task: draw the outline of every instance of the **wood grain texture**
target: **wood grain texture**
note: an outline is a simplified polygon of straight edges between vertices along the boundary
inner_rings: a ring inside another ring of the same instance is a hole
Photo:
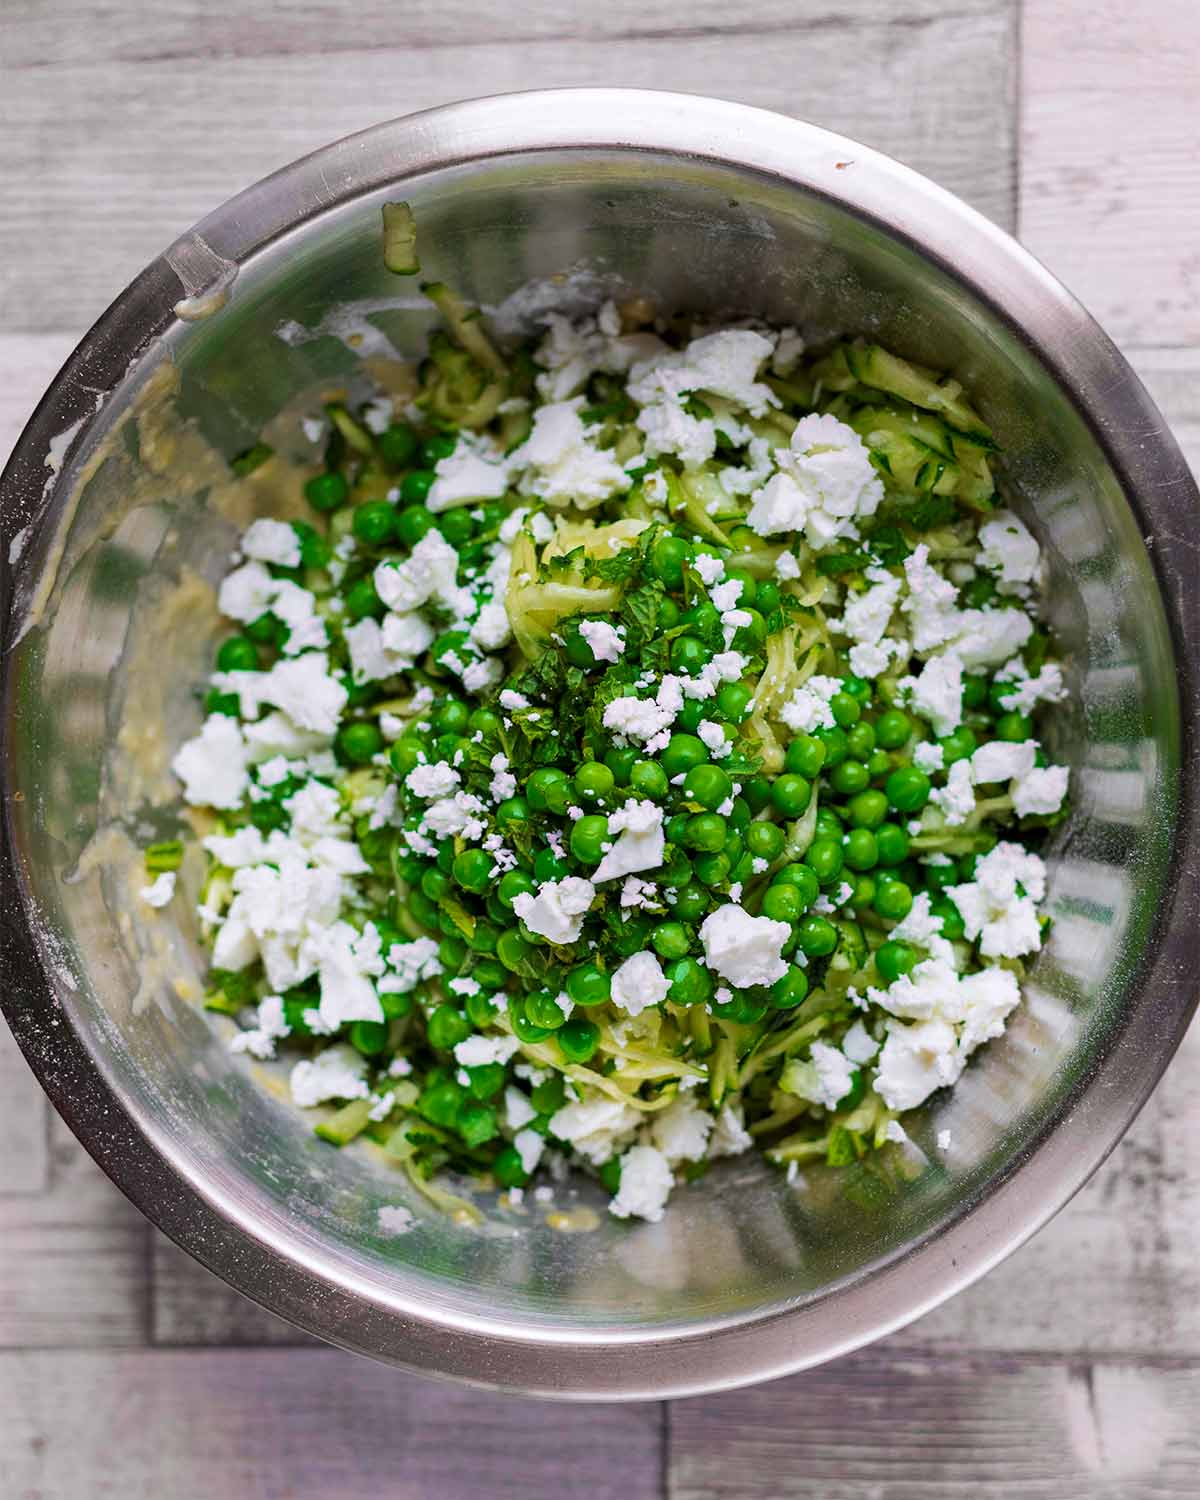
[[[534,87],[608,83],[718,94],[805,117],[878,146],[924,170],[1002,222],[1011,223],[1014,206],[1014,4],[1005,0],[942,11],[928,0],[842,4],[816,15],[811,25],[772,0],[762,12],[770,37],[756,34],[727,12],[713,28],[680,29],[676,12],[665,6],[621,7],[637,37],[597,35],[583,44],[561,34],[506,41],[532,17],[552,18],[549,4],[505,12],[478,0],[440,17],[430,45],[408,43],[408,8],[368,4],[362,13],[378,20],[376,35],[366,36],[353,5],[307,8],[308,23],[282,27],[300,49],[260,55],[256,39],[288,12],[275,0],[235,25],[244,40],[214,63],[191,43],[141,58],[112,57],[103,68],[38,42],[31,55],[54,58],[40,66],[8,66],[2,84],[6,127],[0,138],[0,322],[9,331],[78,330],[87,324],[137,271],[199,217],[252,180],[329,140],[390,117],[470,95]],[[141,30],[143,7],[107,3],[108,21],[89,21],[85,30],[99,38]],[[0,50],[29,31],[5,6],[0,24]],[[200,35],[221,16],[188,7]],[[48,7],[24,6],[43,25]],[[345,36],[346,50],[328,49]]]
[[[1195,475],[1200,476],[1200,347],[1159,349],[1132,347],[1125,351],[1135,370],[1146,385],[1165,416]]]
[[[1143,1363],[910,1356],[885,1345],[815,1372],[740,1392],[673,1403],[669,1422],[669,1500],[929,1500],[930,1496],[971,1497],[975,1500],[1050,1500],[1183,1500],[1196,1494],[1197,1445],[1195,1415],[1200,1396],[1200,1368],[1194,1363]]]
[[[1019,226],[1022,239],[1066,282],[1118,342],[1181,346],[1200,342],[1200,177],[1195,168],[1200,141],[1196,88],[1200,72],[1200,7],[1177,0],[1145,0],[1133,7],[1120,0],[1025,0],[1022,25],[1021,169]]]
[[[0,1495],[48,1500],[211,1500],[212,1495],[265,1500],[475,1500],[484,1493],[496,1500],[655,1500],[661,1493],[663,1412],[658,1404],[565,1406],[520,1401],[410,1377],[333,1350],[249,1351],[0,1355]]]
[[[50,1186],[49,1125],[49,1104],[38,1082],[26,1063],[8,1029],[0,1022],[0,1128],[5,1148],[0,1174],[0,1198],[47,1192]]]
[[[150,1341],[157,1345],[245,1346],[318,1344],[306,1334],[242,1296],[159,1232],[152,1231],[150,1292]]]
[[[147,1252],[149,1228],[144,1218],[97,1168],[60,1118],[50,1110],[49,1186],[37,1195],[0,1198],[0,1348],[122,1346],[143,1344],[147,1335]],[[5,1100],[0,1127],[6,1130],[10,1105]]]

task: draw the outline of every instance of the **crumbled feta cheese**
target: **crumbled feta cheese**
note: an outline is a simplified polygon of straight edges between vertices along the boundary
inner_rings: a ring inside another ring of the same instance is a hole
[[[460,784],[461,779],[458,771],[444,761],[430,764],[418,764],[405,777],[405,787],[415,796],[428,800],[449,797]]]
[[[483,803],[476,795],[460,790],[451,795],[428,804],[421,826],[437,838],[445,838],[460,834],[468,842],[475,842],[483,836],[486,826]]]
[[[497,753],[491,758],[490,765],[493,774],[489,788],[492,798],[498,803],[514,796],[517,788],[516,779],[509,770],[509,759],[502,753]]]
[[[245,556],[258,561],[288,568],[299,567],[302,560],[299,539],[294,528],[285,522],[263,518],[253,522],[244,533],[240,545]]]
[[[970,761],[961,758],[950,766],[945,787],[932,789],[929,800],[941,810],[946,823],[951,826],[961,825],[975,808],[975,797]]]
[[[899,680],[898,687],[903,701],[907,701],[920,716],[928,720],[938,736],[950,735],[962,723],[962,662],[955,652],[947,652],[927,660],[918,677],[908,676]]]
[[[461,437],[454,450],[448,455],[438,460],[435,466],[435,477],[425,502],[428,509],[436,514],[473,501],[500,498],[506,493],[509,480],[509,467],[506,462],[487,456]]]
[[[1059,810],[1068,790],[1069,770],[1063,766],[1051,766],[1043,768],[1034,767],[1012,785],[1012,793],[1014,809],[1019,817],[1051,814]]]
[[[454,1055],[457,1062],[465,1067],[476,1067],[496,1063],[506,1063],[519,1049],[519,1041],[513,1036],[485,1036],[477,1034],[468,1037],[454,1047]]]
[[[529,699],[523,695],[511,689],[504,689],[499,696],[499,702],[502,707],[511,711],[529,708],[530,704]]]
[[[721,559],[708,553],[699,553],[692,564],[694,569],[708,588],[719,586],[725,575],[725,564]]]
[[[412,1230],[417,1222],[411,1210],[401,1205],[382,1205],[377,1212],[377,1227],[380,1234],[391,1237],[404,1235]]]
[[[1031,676],[1020,657],[1015,657],[1004,665],[997,675],[1000,680],[1012,681],[1012,691],[1000,695],[1000,705],[1006,711],[1030,715],[1039,702],[1060,702],[1065,695],[1066,690],[1061,667],[1056,663],[1046,663],[1035,676]]]
[[[731,754],[733,748],[732,743],[726,736],[723,725],[715,721],[701,719],[696,732],[715,760],[725,758]]]
[[[470,630],[470,641],[484,651],[492,652],[501,650],[512,641],[512,632],[506,609],[501,602],[489,602],[484,604]]]
[[[510,456],[514,470],[523,470],[519,483],[522,493],[535,495],[554,508],[573,506],[581,510],[590,509],[630,487],[631,478],[609,452],[590,444],[579,412],[584,400],[580,397],[537,408],[529,438]]]
[[[936,1143],[939,1150],[947,1150],[951,1147],[952,1141],[951,1131],[947,1129],[937,1131]]]
[[[415,940],[391,945],[387,955],[387,963],[391,972],[384,977],[379,986],[380,991],[390,993],[408,993],[422,980],[436,977],[444,971],[438,955],[438,944],[431,938],[420,938]]]
[[[593,620],[582,620],[579,625],[579,633],[591,649],[594,658],[597,663],[616,663],[625,650],[624,627],[614,627],[605,621]]]
[[[537,1117],[528,1096],[511,1084],[506,1087],[504,1096],[505,1122],[508,1128],[516,1132]]]
[[[549,1120],[549,1130],[558,1140],[571,1145],[576,1152],[594,1165],[601,1165],[610,1158],[623,1140],[629,1138],[641,1123],[642,1115],[632,1107],[603,1095],[586,1095],[583,1099],[563,1105]]]
[[[902,580],[883,569],[874,567],[867,570],[866,576],[872,586],[861,593],[848,596],[841,619],[832,621],[831,626],[854,641],[865,645],[878,645],[884,636],[902,589]]]
[[[678,402],[680,398],[697,390],[725,398],[757,417],[780,403],[768,385],[756,381],[757,371],[773,352],[772,340],[750,329],[724,329],[693,340],[681,350],[666,352],[634,364],[629,374],[628,393],[641,406]]]
[[[943,746],[927,741],[921,741],[915,747],[913,753],[913,764],[919,769],[929,774],[943,769],[945,752]]]
[[[954,1028],[945,1021],[935,1019],[909,1025],[893,1021],[888,1023],[886,1039],[880,1056],[874,1083],[875,1090],[890,1110],[902,1111],[916,1107],[938,1088],[953,1085],[961,1075],[965,1062],[959,1050]]]
[[[528,1174],[532,1174],[540,1163],[545,1147],[544,1137],[534,1129],[527,1128],[519,1131],[514,1137],[513,1144],[520,1158],[523,1170]]]
[[[617,1218],[640,1217],[650,1222],[661,1221],[674,1181],[670,1165],[660,1151],[651,1146],[639,1145],[631,1148],[622,1159],[619,1191],[609,1204],[609,1211]]]
[[[773,984],[787,972],[787,965],[782,956],[782,948],[791,931],[788,923],[751,915],[737,905],[726,904],[707,916],[699,931],[708,966],[736,988]]]
[[[291,1098],[299,1107],[310,1108],[329,1100],[348,1100],[367,1097],[369,1091],[364,1076],[367,1060],[347,1044],[334,1044],[319,1053],[313,1059],[300,1061],[293,1068],[290,1077]]]
[[[591,878],[596,885],[646,870],[658,868],[662,863],[665,845],[662,810],[651,801],[629,798],[620,809],[609,815],[608,822],[609,833],[619,835],[612,847],[607,851]]]
[[[705,1156],[710,1136],[715,1124],[714,1117],[698,1105],[690,1094],[679,1094],[665,1110],[651,1117],[650,1140],[672,1167],[683,1161],[699,1161]]]
[[[779,581],[784,582],[796,579],[800,576],[800,568],[799,561],[791,551],[783,550],[777,558],[774,565],[774,574]]]
[[[1001,510],[994,513],[979,529],[980,563],[986,568],[996,573],[998,590],[1002,593],[1015,593],[1036,580],[1040,563],[1040,551],[1036,541],[1022,522],[1010,510]]]
[[[644,950],[625,960],[611,976],[611,1000],[616,1007],[632,1017],[640,1015],[643,1010],[661,1003],[669,993],[670,985],[655,954]]]
[[[282,997],[276,995],[270,995],[261,1000],[256,1009],[256,1023],[253,1028],[236,1032],[230,1043],[230,1050],[236,1053],[247,1052],[259,1060],[267,1060],[274,1057],[276,1041],[289,1035],[291,1029],[286,1021]]]
[[[1045,866],[1039,858],[1013,843],[1001,842],[978,860],[974,880],[950,887],[947,892],[963,917],[966,939],[979,942],[983,957],[1019,957],[1038,950],[1042,943],[1036,907],[1045,895]]]
[[[419,540],[408,559],[401,561],[382,561],[374,570],[373,579],[378,596],[388,608],[400,613],[409,613],[435,598],[451,607],[457,601],[459,592],[457,585],[458,554],[437,530],[431,530]]]
[[[513,900],[513,910],[530,930],[558,945],[574,943],[580,937],[585,916],[595,897],[595,890],[591,881],[570,875],[560,882],[548,882],[541,885],[536,895],[524,891]]]
[[[781,720],[797,734],[809,732],[818,727],[833,727],[835,723],[829,700],[842,689],[842,682],[836,678],[820,675],[811,677],[802,685],[795,690],[791,698],[780,710]]]
[[[873,516],[883,498],[883,486],[870,461],[869,452],[859,435],[834,416],[814,414],[801,418],[794,429],[788,449],[777,449],[775,455],[779,470],[756,495],[745,524],[762,537],[802,531],[811,546],[821,550],[840,538],[859,536],[855,521]]]
[[[978,748],[971,757],[972,773],[976,784],[986,784],[1024,777],[1034,768],[1037,746],[1035,741],[1013,742],[994,740]]]
[[[752,1147],[755,1142],[745,1127],[741,1106],[726,1104],[717,1117],[709,1140],[708,1155],[710,1159],[739,1155]]]
[[[144,903],[153,908],[161,908],[166,906],[174,896],[177,876],[175,871],[164,871],[159,874],[151,884],[140,889],[139,896]]]
[[[184,786],[184,798],[189,804],[224,809],[237,808],[245,795],[249,782],[247,768],[248,754],[241,730],[236,720],[224,714],[213,714],[206,719],[199,735],[185,742],[172,760],[172,770]]]
[[[831,1110],[853,1088],[854,1067],[840,1049],[816,1040],[811,1046],[810,1052],[811,1060],[816,1070],[818,1090],[817,1101]]]
[[[283,711],[296,727],[327,736],[335,733],[349,694],[346,687],[330,675],[328,657],[324,652],[312,651],[296,657],[278,661],[268,672],[240,671],[214,674],[212,681],[219,690],[238,694],[243,716],[254,719],[263,704],[269,704]]]
[[[872,1038],[861,1020],[856,1020],[846,1033],[842,1041],[842,1052],[852,1063],[861,1064],[871,1061],[879,1051],[880,1044]]]
[[[628,875],[623,883],[620,904],[623,909],[632,907],[647,908],[656,908],[659,904],[657,897],[657,886],[652,882],[644,880],[635,875]]]

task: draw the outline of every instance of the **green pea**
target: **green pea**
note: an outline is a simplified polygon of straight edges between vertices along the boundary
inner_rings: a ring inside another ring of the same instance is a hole
[[[496,1112],[493,1108],[474,1098],[469,1098],[462,1105],[456,1123],[458,1133],[468,1147],[476,1148],[495,1138],[499,1133]]]
[[[932,893],[938,893],[957,883],[958,879],[957,871],[953,861],[945,864],[927,864],[922,867],[926,888]]]
[[[955,762],[969,758],[974,752],[978,744],[976,734],[968,726],[961,726],[957,729],[937,742],[943,750],[943,765],[948,767]]]
[[[386,609],[376,590],[371,575],[365,575],[350,586],[343,596],[346,616],[353,622],[372,616],[382,615]]]
[[[382,734],[375,722],[360,720],[344,725],[338,732],[336,744],[342,756],[350,763],[356,765],[366,765],[385,747]]]
[[[890,708],[880,715],[875,724],[875,735],[877,744],[884,750],[896,750],[905,745],[912,735],[912,725],[908,715],[898,708]]]
[[[711,998],[715,986],[708,970],[693,957],[681,957],[668,965],[664,973],[670,985],[668,997],[672,1003],[686,1006],[703,1003]]]
[[[806,778],[796,773],[786,772],[774,780],[770,788],[770,798],[775,808],[786,817],[797,817],[805,811],[811,799],[812,786]]]
[[[943,897],[931,903],[930,909],[931,915],[937,917],[941,923],[942,935],[948,940],[954,942],[963,940],[965,933],[965,922],[957,907],[949,897]]]
[[[725,819],[716,813],[698,813],[689,818],[681,841],[688,847],[704,853],[715,853],[723,848],[727,835]]]
[[[660,758],[662,767],[669,779],[677,775],[686,773],[693,767],[708,761],[709,757],[708,750],[701,740],[693,735],[685,733],[673,733]]]
[[[216,666],[220,672],[249,671],[259,670],[259,660],[258,651],[253,641],[243,636],[233,636],[226,640],[217,651]]]
[[[830,772],[830,786],[840,796],[853,796],[867,789],[870,783],[870,774],[866,765],[861,760],[845,759]]]
[[[330,550],[325,538],[308,522],[292,522],[292,526],[300,545],[302,568],[320,569],[325,567],[329,560]]]
[[[249,818],[252,825],[264,833],[283,828],[288,821],[288,815],[278,803],[268,799],[252,804],[249,813]]]
[[[903,975],[909,973],[916,963],[917,956],[915,950],[908,944],[902,941],[887,940],[877,949],[874,956],[877,970],[887,984],[893,983]]]
[[[825,764],[826,769],[831,769],[845,759],[848,749],[845,731],[839,726],[821,727],[816,730],[816,736],[824,746],[826,751]]]
[[[525,1015],[530,1023],[547,1031],[554,1031],[563,1025],[566,1017],[558,1004],[555,993],[549,989],[542,989],[530,993],[525,1000]]]
[[[493,861],[492,856],[480,849],[469,848],[464,850],[454,858],[452,870],[454,880],[465,889],[477,893],[483,893],[489,888]]]
[[[570,873],[570,868],[566,861],[558,857],[550,847],[539,851],[534,858],[533,870],[535,879],[540,883],[560,881]]]
[[[784,831],[776,825],[768,822],[754,822],[747,828],[745,836],[746,846],[752,856],[773,862],[782,852],[785,842]]]
[[[821,740],[812,735],[802,734],[793,739],[787,746],[784,763],[786,771],[799,774],[810,780],[814,780],[820,772],[826,761],[826,747]]]
[[[864,871],[872,868],[878,863],[878,848],[874,833],[867,828],[856,827],[846,836],[844,848],[845,863],[854,871]]]
[[[806,998],[809,988],[809,983],[804,969],[795,965],[789,965],[786,973],[770,987],[771,1003],[776,1009],[791,1009],[799,1005]]]
[[[740,681],[722,683],[717,692],[715,702],[716,710],[721,719],[734,724],[742,722],[747,715],[753,694],[752,686]]]
[[[825,838],[840,840],[843,833],[843,826],[842,821],[835,809],[827,805],[820,808],[814,827],[814,838]]]
[[[843,864],[843,853],[840,843],[830,839],[816,839],[805,853],[804,860],[822,885],[829,884],[840,875]]]
[[[496,952],[502,929],[490,922],[477,921],[472,935],[469,940],[469,945],[474,952],[486,953],[490,954]]]
[[[396,469],[407,467],[416,455],[418,444],[417,436],[412,427],[405,423],[392,423],[376,438],[376,446],[381,459],[389,468]]]
[[[857,908],[870,907],[874,900],[876,889],[876,881],[871,875],[859,874],[853,882],[853,894],[850,901]]]
[[[873,790],[865,790],[852,797],[847,809],[851,823],[857,828],[875,830],[886,820],[888,808],[887,799],[883,792]]]
[[[287,626],[268,611],[243,626],[245,637],[257,645],[282,646],[286,641],[290,633]]]
[[[566,1089],[565,1080],[559,1075],[555,1074],[535,1085],[531,1091],[531,1103],[538,1115],[552,1115],[566,1103]]]
[[[468,705],[460,699],[448,698],[441,702],[434,712],[431,721],[436,730],[440,732],[463,735],[469,726],[471,715]]]
[[[532,945],[514,928],[501,933],[496,946],[496,958],[510,971],[520,971],[528,962],[534,950]]]
[[[750,617],[749,622],[737,628],[733,640],[733,646],[747,655],[757,654],[766,638],[767,631],[765,618],[757,609],[749,608],[744,611]]]
[[[772,884],[785,884],[794,886],[800,893],[802,904],[806,908],[816,900],[820,891],[820,884],[815,873],[808,865],[801,863],[792,863],[780,870],[773,878]]]
[[[962,699],[963,707],[968,711],[977,709],[986,703],[988,694],[988,681],[986,676],[982,674],[968,674],[963,677]]]
[[[381,1007],[386,1018],[390,1020],[404,1018],[412,1012],[413,1006],[413,995],[409,993],[402,994],[385,992],[379,996]]]
[[[771,799],[771,783],[764,777],[760,775],[751,777],[742,784],[742,796],[753,814],[759,813],[767,806]]]
[[[730,777],[716,765],[703,764],[694,766],[688,771],[682,788],[684,797],[710,810],[714,810],[732,795],[732,783]]]
[[[539,1025],[527,1014],[526,1001],[511,997],[508,1009],[508,1016],[513,1033],[519,1041],[529,1044],[544,1041],[552,1035],[554,1028]],[[562,1024],[561,1012],[559,1012],[559,1024]]]
[[[619,749],[614,747],[605,753],[604,763],[612,773],[616,786],[629,786],[632,770],[638,758],[636,749],[624,748]]]
[[[406,505],[423,505],[437,476],[430,469],[413,469],[404,476],[401,485],[401,497]]]
[[[676,716],[675,724],[678,728],[693,734],[698,730],[700,723],[707,718],[709,710],[707,704],[698,700],[688,699]]]
[[[499,734],[502,728],[502,721],[500,716],[491,709],[483,708],[476,708],[470,712],[467,727],[472,734],[477,733],[483,734],[486,739]]]
[[[608,841],[608,823],[606,818],[600,815],[587,815],[574,821],[570,836],[570,849],[575,858],[584,864],[593,865],[598,864],[602,858],[604,851],[602,846]]]
[[[666,797],[669,789],[669,779],[663,767],[653,760],[638,760],[633,764],[629,777],[629,785],[632,792],[642,798],[659,801]]]
[[[418,1099],[416,1111],[431,1123],[449,1129],[454,1128],[460,1111],[466,1101],[466,1090],[455,1079],[442,1079],[425,1090]]]
[[[691,550],[687,543],[679,538],[670,535],[659,538],[652,546],[650,559],[651,567],[656,577],[669,589],[677,590],[682,588],[684,564],[690,560]]]
[[[874,903],[874,910],[881,916],[889,919],[900,920],[908,914],[913,904],[913,897],[910,888],[902,881],[895,879],[882,879],[877,880],[877,886]]]
[[[691,635],[685,634],[675,638],[671,643],[669,657],[672,671],[692,675],[698,673],[711,659],[712,652],[701,640]]]
[[[885,790],[890,806],[902,812],[913,812],[922,808],[929,800],[931,785],[929,776],[914,766],[899,768],[889,776],[885,786]]]
[[[583,1017],[572,1017],[558,1030],[556,1039],[565,1061],[576,1064],[586,1064],[596,1052],[600,1039],[600,1030],[595,1024]]]
[[[556,767],[544,767],[532,772],[526,783],[526,796],[529,804],[535,811],[549,811],[559,814],[564,813],[571,800],[571,784],[564,771]]]
[[[797,886],[785,883],[771,885],[763,895],[761,909],[762,915],[778,921],[795,923],[806,909]]]
[[[1000,741],[1019,743],[1032,739],[1033,727],[1031,718],[1018,712],[1008,712],[1003,714],[995,721],[995,732]]]
[[[338,472],[325,472],[312,477],[304,485],[305,498],[313,509],[322,512],[333,511],[346,501],[348,494],[348,485],[344,477]]]
[[[471,974],[481,985],[491,990],[503,989],[507,982],[507,975],[503,964],[495,959],[485,958],[477,961]]]
[[[732,798],[729,812],[725,814],[729,828],[738,833],[743,833],[749,826],[751,819],[750,809],[744,798],[738,796]]]
[[[432,469],[441,460],[448,457],[454,452],[457,445],[457,437],[452,432],[435,433],[421,443],[418,456],[420,462],[423,467]]]
[[[886,823],[878,828],[876,834],[879,865],[890,868],[900,864],[908,857],[910,843],[906,831],[897,824]]]
[[[468,1087],[469,1091],[474,1098],[484,1102],[495,1097],[505,1085],[506,1071],[504,1065],[499,1063],[487,1063],[468,1068],[467,1072],[469,1080]]]
[[[530,1174],[525,1170],[520,1153],[511,1145],[503,1148],[497,1155],[492,1165],[492,1174],[499,1186],[506,1189],[524,1188],[530,1180]]]
[[[660,922],[652,933],[651,942],[655,951],[664,959],[676,959],[686,955],[691,945],[688,933],[683,924],[677,921]]]
[[[837,945],[838,935],[836,927],[824,917],[819,915],[804,916],[798,926],[798,945],[807,957],[822,957],[833,953]]]
[[[736,602],[738,607],[749,607],[756,604],[758,598],[759,586],[756,579],[747,569],[730,565],[726,570],[725,576],[727,581],[738,581],[742,586]]]
[[[585,1006],[604,1004],[611,996],[611,979],[609,974],[599,969],[595,963],[590,962],[579,965],[568,972],[564,987],[569,997],[576,1005]]]
[[[435,1008],[429,1017],[426,1030],[430,1045],[437,1050],[450,1051],[470,1034],[470,1024],[456,1007],[447,1003],[443,1003]]]
[[[497,886],[497,895],[503,906],[511,910],[514,901],[518,895],[525,893],[532,894],[536,888],[534,881],[523,871],[518,869],[510,869],[502,875]]]
[[[861,720],[847,732],[847,742],[848,754],[855,759],[867,762],[876,748],[876,735],[874,727],[865,720]]]
[[[367,502],[356,507],[352,519],[352,530],[356,539],[368,547],[382,547],[396,536],[397,512],[385,499]]]
[[[725,853],[702,853],[694,860],[694,870],[696,879],[706,886],[712,887],[722,884],[728,877],[730,869],[730,861]]]
[[[861,716],[861,707],[856,698],[846,692],[838,692],[833,695],[829,701],[829,707],[837,725],[845,729],[856,724]]]
[[[435,903],[439,903],[451,893],[452,885],[450,877],[434,865],[425,869],[420,877],[420,888],[423,894]]]
[[[698,885],[686,884],[677,888],[672,909],[683,922],[695,922],[707,912],[710,900],[708,892]]]
[[[464,1005],[468,1020],[477,1028],[482,1029],[495,1021],[498,1015],[498,1008],[487,993],[481,989],[465,998]]]
[[[215,690],[211,690],[205,695],[204,706],[206,714],[221,714],[235,718],[240,717],[240,700],[236,694],[230,694],[220,693]]]
[[[587,802],[598,802],[607,797],[615,787],[616,779],[611,769],[602,762],[585,762],[576,772],[573,783],[575,791],[581,800]]]
[[[376,1056],[386,1050],[388,1038],[388,1026],[383,1022],[360,1020],[352,1023],[349,1032],[350,1045],[361,1054],[368,1057]]]
[[[495,815],[497,823],[503,826],[510,826],[516,823],[528,821],[531,809],[525,798],[518,795],[501,801],[497,806]]]
[[[416,547],[423,537],[436,528],[436,518],[423,504],[412,504],[397,512],[395,520],[395,533],[399,540],[411,549]]]

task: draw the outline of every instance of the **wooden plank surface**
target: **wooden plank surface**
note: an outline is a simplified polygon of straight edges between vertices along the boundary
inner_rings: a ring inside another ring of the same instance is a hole
[[[488,1495],[497,1500],[653,1500],[661,1494],[663,1413],[656,1403],[616,1406],[537,1404],[422,1380],[332,1350],[242,1351],[0,1355],[0,1495],[15,1500],[210,1500],[215,1495],[244,1500],[445,1500]]]
[[[47,1099],[6,1027],[0,1026],[0,1132],[5,1144],[5,1155],[0,1170],[0,1198],[48,1192],[50,1185],[49,1120],[50,1107]]]
[[[152,1232],[149,1296],[150,1342],[165,1346],[212,1346],[303,1345],[317,1342],[295,1327],[242,1296],[163,1235]]]
[[[108,1],[108,20],[80,21],[90,35],[127,39],[101,69],[72,46],[57,50],[53,36],[71,31],[48,6],[24,5],[25,18],[0,22],[17,47],[4,79],[6,129],[0,135],[0,322],[9,332],[77,329],[89,323],[136,272],[198,218],[254,179],[329,140],[399,114],[471,95],[542,86],[611,83],[719,94],[816,120],[877,145],[928,172],[1004,223],[1014,212],[1014,0],[975,0],[946,12],[928,0],[849,0],[817,15],[811,26],[777,0],[739,7],[736,18],[708,0],[709,25],[674,7],[622,0],[617,31],[577,40],[569,17],[543,3],[507,11],[480,0],[442,16],[429,2],[418,9],[417,41],[408,40],[408,7],[368,4],[361,14],[377,23],[372,35],[354,5],[307,7],[307,20],[285,21],[293,8],[275,0],[257,7],[245,41],[211,58],[211,33],[222,13],[175,5],[161,43],[129,55],[147,9]],[[278,28],[285,39],[264,55],[255,42]]]
[[[973,1497],[977,1500],[1101,1500],[1195,1500],[1200,1452],[1195,1417],[1200,1401],[1200,1366],[1194,1362],[1062,1360],[1030,1358],[982,1359],[950,1355],[922,1359],[883,1346],[811,1373],[739,1392],[673,1403],[670,1414],[670,1500],[930,1500],[931,1496]]]
[[[1200,68],[1200,7],[1185,0],[1025,0],[1022,23],[1020,233],[1023,240],[1064,280],[1121,344],[1179,346],[1200,343],[1200,138],[1196,91]]]

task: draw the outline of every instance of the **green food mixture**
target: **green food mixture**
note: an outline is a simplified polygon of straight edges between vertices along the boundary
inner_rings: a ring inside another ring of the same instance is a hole
[[[1066,769],[1048,764],[1032,715],[1064,697],[1063,676],[1037,618],[1038,544],[996,493],[992,434],[958,384],[858,341],[809,353],[794,330],[659,323],[639,300],[575,321],[552,315],[539,338],[505,349],[445,286],[431,287],[448,327],[432,336],[415,405],[331,403],[317,413],[325,462],[304,486],[310,523],[254,522],[220,590],[221,609],[237,626],[217,651],[203,729],[174,760],[188,801],[215,813],[201,916],[214,951],[209,1005],[241,1019],[235,1049],[290,1061],[292,1095],[336,1146],[366,1134],[438,1202],[442,1168],[512,1191],[576,1165],[599,1177],[618,1217],[659,1218],[671,1188],[719,1157],[756,1149],[774,1164],[851,1163],[906,1137],[904,1114],[956,1080],[977,1046],[1002,1032],[1046,927],[1041,841],[1065,813]],[[179,846],[147,850],[150,903],[172,899]],[[260,444],[236,461],[245,473],[272,458]],[[409,225],[392,224],[393,255],[407,255]]]

